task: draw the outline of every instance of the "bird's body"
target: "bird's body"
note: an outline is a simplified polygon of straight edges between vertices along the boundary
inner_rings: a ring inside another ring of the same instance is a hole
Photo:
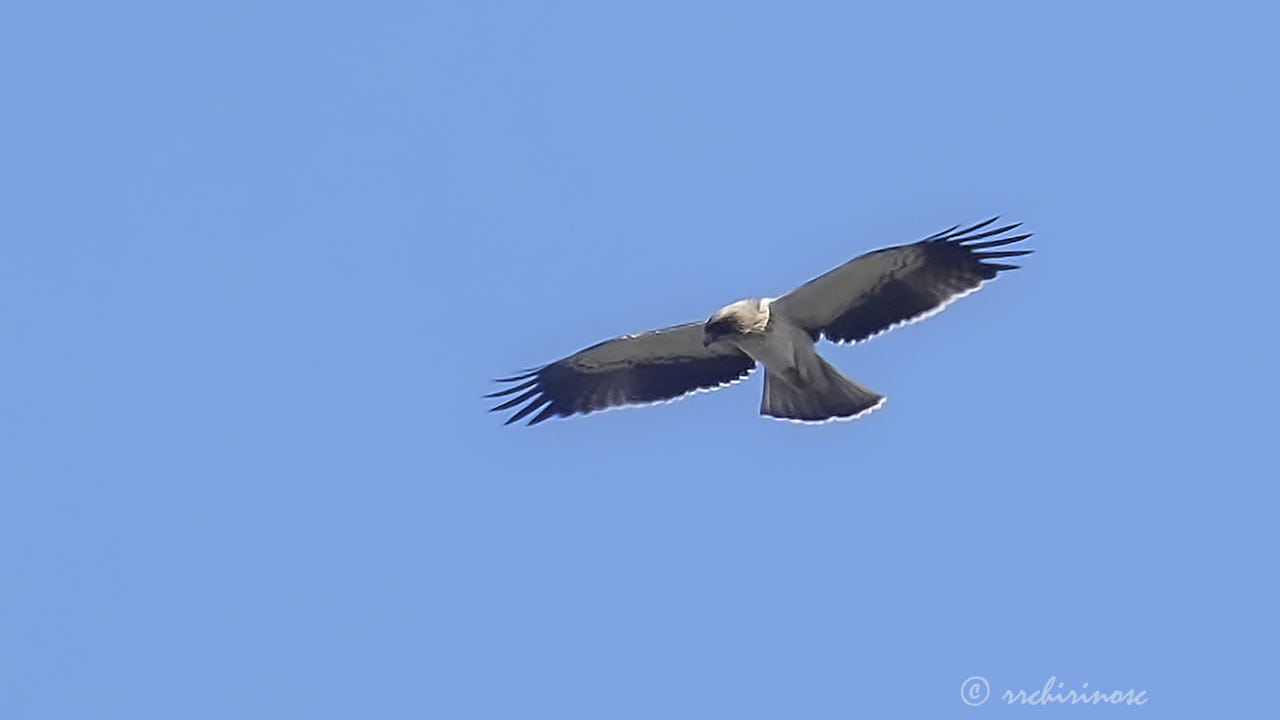
[[[805,356],[814,353],[812,340],[801,330],[788,322],[784,317],[774,315],[768,312],[769,299],[757,300],[764,316],[764,321],[760,329],[749,331],[737,336],[723,338],[719,341],[731,343],[750,357],[770,370],[795,382],[801,382],[811,375],[806,366]]]
[[[783,312],[771,312],[772,298],[741,300],[717,311],[707,322],[707,329],[722,325],[728,330],[706,330],[704,342],[729,343],[766,368],[765,390],[762,398],[761,413],[778,418],[803,422],[819,422],[835,418],[853,419],[880,406],[885,398],[848,379],[817,354],[814,339]],[[731,329],[739,326],[745,328],[741,333]],[[730,316],[736,320],[725,323]]]
[[[552,417],[677,398],[698,389],[713,389],[742,379],[759,363],[767,368],[761,414],[805,423],[856,418],[881,406],[884,397],[851,381],[817,354],[815,344],[822,336],[837,342],[856,342],[905,323],[925,318],[1013,266],[985,261],[1030,253],[1024,250],[991,252],[986,249],[1024,240],[1028,235],[999,237],[981,243],[976,241],[1006,233],[1017,224],[975,234],[995,219],[957,232],[955,227],[913,244],[887,248],[862,255],[781,297],[739,300],[716,311],[705,323],[692,323],[610,340],[525,374],[502,380],[518,384],[490,395],[496,397],[524,392],[492,409],[501,411],[528,402],[507,421],[512,423],[539,409],[530,425]]]

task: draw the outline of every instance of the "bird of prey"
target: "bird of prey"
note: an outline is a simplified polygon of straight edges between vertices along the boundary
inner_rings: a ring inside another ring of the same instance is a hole
[[[837,343],[856,343],[892,328],[929,317],[1003,272],[1019,266],[992,261],[1028,254],[1031,250],[991,250],[1027,239],[1031,234],[1009,235],[1020,223],[988,229],[998,217],[964,229],[955,226],[917,242],[868,252],[777,298],[744,299],[725,306],[705,320],[611,339],[549,364],[496,382],[512,384],[485,397],[513,396],[490,410],[503,411],[522,405],[505,423],[509,424],[535,413],[528,424],[616,407],[670,401],[693,392],[716,389],[744,379],[759,363],[765,366],[764,393],[759,413],[776,418],[811,423],[857,418],[882,406],[885,397],[850,380],[818,355],[814,345],[822,337]]]

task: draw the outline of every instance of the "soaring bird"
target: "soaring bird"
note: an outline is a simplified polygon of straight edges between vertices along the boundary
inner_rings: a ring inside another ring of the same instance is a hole
[[[780,297],[743,299],[720,308],[706,320],[611,339],[549,364],[497,381],[510,385],[485,397],[515,396],[490,409],[498,412],[519,407],[505,423],[513,423],[536,412],[527,424],[617,407],[673,400],[693,392],[721,388],[746,378],[759,362],[766,367],[760,414],[776,418],[811,423],[858,418],[882,406],[885,397],[851,380],[817,354],[814,344],[822,338],[838,343],[856,343],[892,328],[931,316],[1003,272],[1019,266],[991,261],[1029,254],[1031,250],[991,250],[1027,239],[1031,234],[1010,235],[1021,223],[988,229],[998,217],[961,230],[958,225],[913,243],[865,253]]]

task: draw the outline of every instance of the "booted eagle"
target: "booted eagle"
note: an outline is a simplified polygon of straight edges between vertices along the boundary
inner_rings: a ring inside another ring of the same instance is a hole
[[[819,339],[855,343],[892,328],[928,317],[1007,270],[1018,266],[991,261],[1028,254],[1031,250],[991,250],[1027,239],[1031,234],[1009,235],[1020,223],[989,229],[997,217],[959,231],[957,226],[914,243],[877,250],[857,257],[779,298],[745,299],[725,306],[705,320],[612,339],[523,374],[498,380],[511,385],[485,397],[515,396],[492,408],[494,412],[518,408],[505,423],[513,423],[533,414],[528,424],[616,407],[672,400],[696,391],[715,389],[742,380],[760,363],[766,367],[761,415],[807,423],[856,418],[882,406],[885,397],[850,380],[818,355],[814,346]]]

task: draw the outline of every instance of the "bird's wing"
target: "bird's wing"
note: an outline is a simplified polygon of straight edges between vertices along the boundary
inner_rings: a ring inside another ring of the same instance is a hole
[[[528,423],[535,424],[554,416],[567,416],[621,406],[671,400],[700,389],[714,389],[745,377],[756,366],[753,359],[728,343],[703,344],[704,331],[701,323],[692,323],[609,340],[527,373],[499,380],[513,385],[485,397],[498,397],[521,393],[491,409],[497,411],[510,409],[528,402],[506,421],[508,425],[540,409]]]
[[[952,301],[975,290],[1002,271],[1014,269],[1019,266],[988,261],[1028,254],[1030,250],[988,250],[1027,239],[1031,234],[1009,235],[1019,224],[983,230],[995,222],[995,218],[962,230],[952,228],[912,244],[887,248],[864,254],[778,298],[770,306],[770,312],[780,312],[816,339],[822,336],[836,342],[856,342],[897,326],[924,318],[942,309]]]

